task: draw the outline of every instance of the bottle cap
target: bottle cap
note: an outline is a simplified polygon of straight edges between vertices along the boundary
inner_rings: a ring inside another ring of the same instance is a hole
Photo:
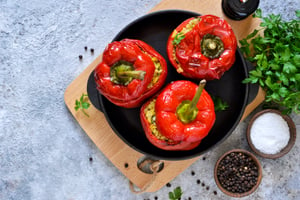
[[[241,20],[246,18],[250,15],[255,12],[255,11],[258,7],[259,3],[259,0],[222,0],[222,8],[225,15],[234,20]]]

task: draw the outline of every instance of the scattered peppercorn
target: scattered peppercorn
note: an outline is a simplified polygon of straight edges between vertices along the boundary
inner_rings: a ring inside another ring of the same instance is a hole
[[[85,51],[87,51],[87,46],[84,47]]]
[[[200,184],[202,185],[203,188],[205,185],[205,183]]]
[[[171,184],[169,183],[166,184],[167,187],[171,187]]]
[[[217,191],[212,192],[215,194],[213,195],[217,195]]]
[[[206,160],[206,157],[203,157],[202,160]]]
[[[223,188],[230,192],[235,193],[243,193],[247,192],[253,188],[256,184],[258,180],[258,168],[256,164],[252,158],[246,154],[239,152],[232,152],[226,156],[222,159],[217,167],[217,176],[218,180]]]
[[[92,47],[90,50],[92,54],[94,53],[94,49]]]
[[[195,174],[195,172],[193,171],[191,171],[191,175],[194,176]]]
[[[207,185],[206,190],[209,190],[211,188],[208,186]]]
[[[200,184],[201,183],[200,179],[197,179],[197,184]]]
[[[192,198],[190,197],[188,197],[188,200],[192,200]]]
[[[158,200],[158,197],[156,196],[153,198],[156,200]]]
[[[82,60],[83,56],[81,55],[79,55],[79,59]]]
[[[92,162],[93,160],[92,156],[91,158],[90,156],[89,161]]]
[[[127,163],[125,163],[124,166],[126,168],[128,168],[129,164]]]

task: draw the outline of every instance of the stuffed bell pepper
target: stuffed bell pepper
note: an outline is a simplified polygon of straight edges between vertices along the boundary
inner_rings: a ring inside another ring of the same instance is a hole
[[[235,61],[235,54],[237,46],[237,41],[234,33],[231,27],[224,19],[211,15],[204,15],[201,16],[190,18],[181,23],[170,35],[167,44],[167,53],[170,61],[177,71],[179,73],[189,78],[210,80],[215,79],[220,79],[224,72],[230,69]]]
[[[179,80],[171,83],[164,88],[161,93],[147,102],[141,107],[140,114],[141,122],[146,136],[153,145],[164,150],[177,150],[179,151],[190,150],[198,146],[203,138],[207,136],[215,121],[215,114],[213,101],[204,88],[206,81],[204,80],[200,81],[199,86],[192,82],[184,80]]]
[[[95,81],[99,92],[115,105],[127,108],[132,108],[140,106],[145,99],[151,96],[161,88],[165,81],[167,74],[167,65],[165,59],[156,51],[150,46],[143,41],[130,39],[124,39],[120,41],[115,41],[109,44],[104,51],[102,61],[96,68],[94,72]]]

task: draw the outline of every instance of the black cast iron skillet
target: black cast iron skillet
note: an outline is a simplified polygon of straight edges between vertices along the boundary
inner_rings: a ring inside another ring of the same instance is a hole
[[[205,88],[211,95],[219,97],[230,105],[227,111],[216,112],[216,121],[212,129],[206,138],[202,140],[201,144],[195,149],[187,151],[170,151],[162,150],[154,146],[147,140],[142,127],[139,116],[140,108],[128,109],[116,106],[110,102],[96,90],[93,73],[89,77],[87,89],[89,97],[94,106],[103,112],[112,129],[123,141],[136,150],[146,155],[155,159],[166,160],[180,160],[192,158],[200,155],[216,146],[230,135],[238,124],[244,112],[245,107],[249,101],[249,85],[241,83],[248,75],[248,70],[247,65],[240,51],[236,50],[236,62],[229,71],[225,72],[220,80],[208,81]],[[188,79],[177,73],[168,60],[166,49],[167,40],[172,31],[183,21],[188,18],[201,15],[193,12],[178,10],[167,10],[152,13],[144,16],[136,20],[124,28],[113,40],[116,41],[126,38],[142,40],[150,45],[155,49],[166,59],[168,66],[168,73],[165,85],[175,80],[190,80],[198,84],[195,80]],[[257,94],[257,88],[252,91]]]

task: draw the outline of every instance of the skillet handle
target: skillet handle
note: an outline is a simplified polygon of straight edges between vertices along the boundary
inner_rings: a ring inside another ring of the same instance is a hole
[[[94,78],[94,72],[93,70],[88,79],[87,86],[87,92],[89,99],[93,105],[95,107],[103,113],[103,109],[100,102],[100,95],[101,95],[96,88],[96,84]]]
[[[249,93],[247,103],[247,105],[251,103],[256,97],[258,93],[259,89],[259,84],[257,83],[255,84],[248,84],[249,86]],[[254,67],[251,62],[250,63],[247,59],[246,61],[246,64],[248,71],[252,71],[250,70],[254,69]]]

